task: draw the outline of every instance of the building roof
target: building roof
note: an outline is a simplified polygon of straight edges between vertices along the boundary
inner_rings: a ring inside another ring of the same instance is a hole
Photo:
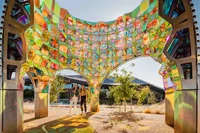
[[[69,80],[71,84],[72,83],[75,83],[84,85],[88,86],[88,84],[86,80],[87,79],[85,79],[80,75],[63,75],[61,76],[65,78],[65,80]],[[164,89],[162,88],[147,82],[142,80],[135,77],[133,81],[132,82],[139,85],[147,85],[151,86],[150,89],[157,92],[162,93],[164,93]],[[121,83],[116,83],[114,82],[115,78],[113,77],[111,78],[106,78],[103,83],[102,86],[103,87],[107,87],[108,89],[108,86],[118,85]],[[28,83],[29,81],[29,85],[31,81],[30,80],[28,76],[26,77],[25,78],[25,85],[27,81]]]

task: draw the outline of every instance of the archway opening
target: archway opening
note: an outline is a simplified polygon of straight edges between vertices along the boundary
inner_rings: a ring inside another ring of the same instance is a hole
[[[122,69],[129,73],[134,77],[131,81],[135,86],[139,86],[137,88],[138,91],[141,91],[142,88],[147,87],[148,87],[153,94],[157,97],[154,98],[156,98],[154,102],[157,103],[161,102],[164,100],[165,90],[164,92],[163,80],[162,76],[159,73],[159,69],[160,71],[161,64],[157,62],[153,59],[150,57],[138,57],[124,63],[121,65],[120,65],[112,71],[107,76],[103,82],[102,87],[103,89],[106,88],[107,96],[105,97],[108,97],[109,91],[109,87],[118,85],[121,83],[118,83],[115,81],[116,77],[115,78],[116,74],[119,75],[123,75]],[[137,104],[137,99],[135,99],[135,103],[133,104]],[[173,86],[173,84],[174,83],[170,82],[171,86]],[[100,104],[101,102],[101,97],[100,99]],[[144,104],[148,104],[146,103],[144,102]],[[148,98],[146,101],[147,102]]]
[[[88,90],[88,82],[85,77],[80,75],[81,74],[71,69],[61,69],[63,70],[58,70],[55,74],[54,79],[50,82],[48,84],[49,86],[48,91],[49,95],[48,97],[48,101],[45,101],[45,104],[47,104],[49,109],[48,110],[48,117],[47,117],[40,119],[35,119],[34,112],[32,112],[31,116],[28,116],[25,114],[26,119],[25,117],[24,119],[25,121],[24,125],[27,131],[28,130],[33,129],[38,127],[39,125],[47,123],[55,120],[55,118],[65,117],[70,115],[74,115],[75,111],[75,104],[72,105],[71,114],[70,111],[70,101],[73,96],[72,91],[73,87],[74,88],[77,84],[80,90],[83,84],[88,92],[89,88]],[[55,80],[56,80],[59,82],[63,82],[64,86],[63,84],[62,88],[57,88],[60,89],[64,89],[61,92],[55,91],[55,87],[54,89],[51,88],[54,81]],[[80,101],[81,103],[80,97],[77,102],[77,104],[76,111],[77,115],[81,114]],[[50,101],[51,97],[51,95],[53,95],[57,97],[57,99],[53,101]],[[87,111],[91,110],[90,109],[89,101],[88,100],[87,107]],[[34,107],[34,104],[32,104],[28,106],[32,108]],[[47,92],[45,91],[41,91],[45,94]],[[34,97],[36,98],[35,101],[39,101],[36,99],[39,97]],[[59,78],[59,80],[57,79],[56,78],[57,75]],[[54,92],[53,93],[50,91],[54,90]],[[38,106],[37,102],[35,106]],[[31,118],[27,118],[28,117],[32,117]],[[39,103],[42,104],[44,103]]]
[[[57,75],[64,80],[64,85],[63,87],[64,91],[59,93],[58,98],[57,106],[58,105],[64,105],[68,107],[70,103],[70,100],[72,96],[72,90],[77,84],[79,89],[79,91],[82,86],[83,85],[88,91],[88,82],[84,76],[83,76],[79,73],[71,69],[62,69],[64,70],[57,71],[56,74]],[[80,105],[80,98],[78,102]],[[51,96],[51,91],[50,94]]]
[[[25,73],[25,74],[20,82],[19,86],[21,86],[22,85],[24,90],[23,93],[23,111],[24,115],[23,113],[24,117],[23,115],[24,124],[25,124],[31,120],[33,118],[35,118],[35,105],[34,107],[35,102],[33,101],[35,101],[34,96],[35,98],[34,93],[35,95],[34,85],[30,76],[28,75],[30,74]]]
[[[153,59],[150,57],[138,57],[123,63],[112,71],[110,73],[104,80],[101,87],[102,91],[102,94],[106,90],[109,94],[109,87],[114,86],[118,86],[120,82],[115,82],[114,79],[116,78],[113,73],[115,73],[116,69],[118,69],[117,74],[121,75],[125,74],[119,70],[124,69],[129,72],[132,72],[132,76],[136,79],[132,80],[133,83],[141,85],[137,88],[139,92],[140,94],[142,89],[147,86],[148,86],[151,91],[150,95],[155,95],[154,103],[147,103],[149,97],[147,95],[147,99],[144,102],[142,106],[137,106],[137,100],[139,99],[135,99],[135,104],[133,101],[133,106],[131,106],[131,101],[127,99],[126,109],[126,113],[124,112],[125,108],[124,104],[122,103],[118,103],[122,106],[117,105],[119,104],[117,103],[109,105],[108,106],[109,102],[105,102],[110,98],[101,98],[101,91],[100,94],[100,104],[102,113],[100,114],[103,116],[102,121],[107,122],[109,123],[110,119],[115,120],[115,122],[123,123],[124,125],[129,124],[133,122],[135,118],[140,118],[136,116],[140,116],[144,121],[145,119],[147,125],[149,117],[152,117],[152,119],[157,119],[153,122],[158,122],[164,125],[165,123],[165,104],[164,100],[165,92],[165,88],[163,85],[163,79],[161,75],[159,73],[161,66],[161,64],[157,62]],[[168,130],[172,132],[174,131],[174,129],[166,126],[164,130]],[[120,124],[115,124],[118,126],[115,126],[115,130],[120,130]],[[95,125],[92,124],[97,131],[98,132],[100,131],[98,127],[94,124]],[[140,123],[141,119],[138,119],[138,123]],[[137,127],[138,125],[136,124],[131,124]],[[108,127],[112,125],[107,123]],[[128,120],[129,121],[128,123],[124,122]],[[149,78],[153,79],[154,80],[149,80]],[[134,66],[131,65],[134,63]],[[160,84],[159,82],[158,80],[160,80]],[[123,96],[122,94],[119,95]]]

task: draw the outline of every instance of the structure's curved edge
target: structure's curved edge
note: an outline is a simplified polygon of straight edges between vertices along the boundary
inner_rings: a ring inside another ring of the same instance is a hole
[[[195,30],[196,40],[196,46],[197,62],[197,89],[200,89],[200,15],[197,13],[200,13],[200,0],[192,0],[190,1],[190,5],[193,15],[193,21]],[[200,113],[199,115],[200,111],[198,106],[197,108],[197,132],[199,133],[200,131]],[[198,94],[200,94],[198,90],[197,93],[197,103],[199,107],[200,99],[200,95]]]
[[[2,58],[2,54],[3,42],[4,26],[4,21],[6,14],[7,6],[8,2],[7,0],[3,1],[5,0],[1,0],[0,3],[0,113],[1,111],[0,118],[0,132],[4,131],[3,130],[3,126],[2,128],[3,123],[1,122],[3,122],[2,118],[3,114],[2,116],[3,108],[2,104],[3,102],[2,92],[3,84],[2,80],[3,78],[2,79],[3,74],[2,76],[3,71]]]
[[[3,40],[4,26],[4,20],[6,15],[7,5],[8,4],[6,0],[4,1],[6,2],[2,1],[0,3],[0,71],[1,69],[0,74],[0,84],[2,85],[2,51],[3,53],[2,49],[3,45]],[[1,87],[0,89],[2,89],[2,86]]]
[[[107,25],[111,25],[115,23],[119,20],[123,19],[124,16],[132,18],[139,18],[139,17],[143,16],[148,9],[143,12],[143,13],[138,16],[134,16],[134,17],[132,15],[133,13],[139,11],[140,9],[141,3],[144,1],[141,1],[140,6],[139,4],[136,8],[129,12],[125,13],[122,15],[113,20],[107,21],[96,21],[98,22],[87,21],[74,16],[72,16],[74,15],[70,13],[67,9],[63,8],[56,2],[54,3],[57,3],[61,9],[66,11],[66,14],[68,14],[73,18],[76,20],[77,20],[84,24],[94,25],[103,24]],[[151,6],[151,4],[156,4],[157,1],[153,1],[152,3],[149,3],[149,6]]]
[[[197,57],[200,56],[200,15],[198,14],[200,11],[200,1],[198,0],[193,0],[189,3],[191,4],[191,8],[193,15],[193,22],[195,27],[196,39],[196,43],[197,49],[196,54],[197,52]],[[199,63],[200,65],[200,58],[197,58],[197,68],[198,72],[197,70],[198,77],[198,81],[200,81],[200,76],[199,78],[200,70],[198,66]],[[198,87],[200,87],[199,84],[200,86],[200,82],[196,83],[198,84]]]

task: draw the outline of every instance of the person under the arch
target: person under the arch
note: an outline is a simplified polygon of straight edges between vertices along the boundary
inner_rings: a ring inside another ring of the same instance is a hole
[[[87,93],[84,85],[83,84],[80,90],[81,106],[81,111],[82,113],[81,114],[83,115],[83,105],[84,103],[84,108],[85,114],[87,112],[87,108],[86,103]]]
[[[77,114],[77,105],[79,93],[79,88],[77,84],[76,83],[75,88],[74,86],[71,93],[70,102],[69,115],[71,115],[72,106],[74,105],[74,114]]]

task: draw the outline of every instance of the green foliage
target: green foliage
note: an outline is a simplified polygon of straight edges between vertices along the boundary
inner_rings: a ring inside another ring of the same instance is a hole
[[[156,98],[155,93],[152,92],[151,91],[147,101],[148,104],[155,104],[156,102]]]
[[[141,105],[146,103],[150,104],[154,104],[156,100],[155,94],[152,92],[150,90],[149,86],[146,86],[142,88],[141,91],[138,95],[138,104]]]
[[[120,104],[122,103],[122,97],[119,95],[121,95],[120,88],[119,86],[113,86],[109,87],[110,91],[110,97],[113,97],[115,102],[115,103]]]
[[[65,81],[64,83],[64,78],[60,77],[62,76],[57,75],[53,81],[51,82],[50,93],[50,102],[57,102],[58,101],[58,97],[59,93],[64,92],[66,92],[64,90],[64,86],[66,83]],[[67,82],[69,82],[68,80]]]
[[[99,97],[101,99],[107,98],[106,97],[106,91],[100,90]]]
[[[147,100],[148,96],[150,92],[150,90],[148,86],[146,86],[142,88],[141,91],[138,95],[138,102],[136,102],[140,105],[144,104]]]
[[[151,104],[155,103],[156,99],[155,95],[152,91],[151,93],[149,86],[145,86],[140,89],[140,85],[135,84],[132,82],[134,79],[131,72],[129,73],[124,69],[123,68],[121,72],[124,74],[120,74],[116,73],[112,76],[115,77],[115,83],[120,83],[120,85],[114,86],[109,87],[110,91],[110,93],[109,97],[114,99],[115,103],[119,104],[120,106],[123,102],[124,103],[126,107],[126,102],[133,99],[137,99],[138,101],[136,102],[140,105],[144,104],[145,103]],[[118,72],[117,70],[116,72]]]
[[[139,87],[137,86],[139,85],[132,83],[132,80],[134,80],[134,77],[133,77],[131,72],[129,73],[124,69],[123,68],[121,72],[124,74],[120,74],[116,73],[114,74],[115,80],[116,83],[120,83],[120,85],[109,87],[110,91],[110,97],[113,97],[115,102],[118,104],[121,104],[123,101],[126,105],[127,100],[131,100],[132,98],[136,98],[138,94],[138,91],[135,89]]]
[[[34,98],[34,90],[26,89],[24,91],[24,99],[29,98]]]

